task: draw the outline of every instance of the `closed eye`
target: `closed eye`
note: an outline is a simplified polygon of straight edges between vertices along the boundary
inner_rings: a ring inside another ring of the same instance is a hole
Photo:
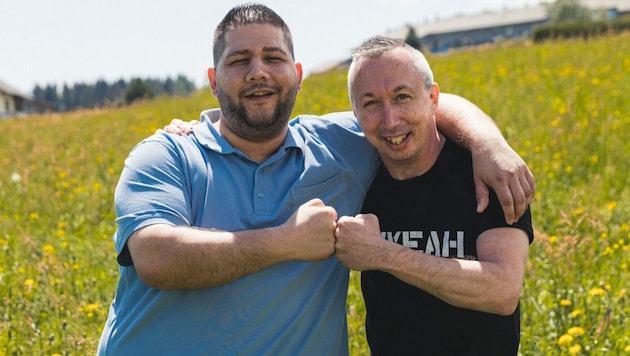
[[[271,57],[266,57],[266,61],[273,63],[281,63],[286,61],[287,60],[283,57],[273,56],[269,56]]]

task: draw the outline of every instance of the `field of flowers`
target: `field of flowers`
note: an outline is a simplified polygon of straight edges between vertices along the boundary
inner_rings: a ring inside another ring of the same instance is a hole
[[[442,91],[457,93],[472,100],[493,116],[514,148],[526,159],[537,179],[537,196],[532,209],[537,235],[531,250],[522,304],[522,355],[604,355],[630,354],[630,275],[630,159],[630,34],[612,37],[538,44],[519,43],[429,57]],[[114,230],[113,191],[129,149],[173,118],[196,119],[200,109],[217,105],[206,88],[187,98],[161,98],[126,108],[0,120],[0,354],[93,355],[114,292],[118,274],[111,237]],[[306,80],[294,112],[322,113],[349,109],[344,70],[322,75],[313,75]],[[351,352],[354,356],[368,354],[363,331],[363,307],[357,275],[353,273],[348,305]]]

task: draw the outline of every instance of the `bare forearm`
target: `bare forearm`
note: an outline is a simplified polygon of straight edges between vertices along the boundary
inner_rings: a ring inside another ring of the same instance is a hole
[[[437,121],[439,129],[447,136],[462,146],[470,150],[472,154],[475,185],[478,206],[476,211],[481,212],[485,210],[489,202],[489,187],[495,191],[503,209],[506,222],[510,224],[515,223],[525,212],[535,195],[535,183],[533,175],[521,157],[514,151],[503,137],[500,131],[491,118],[475,105],[463,98],[450,94],[441,94],[438,108]]]
[[[497,314],[507,315],[513,312],[518,302],[522,288],[528,247],[527,236],[521,230],[500,228],[492,230],[478,239],[477,247],[479,260],[467,260],[437,257],[406,248],[396,244],[389,244],[377,269],[383,270],[390,273],[394,276],[435,296],[454,306]]]
[[[472,151],[479,151],[487,149],[498,143],[508,145],[499,129],[491,118],[477,106],[469,101],[459,96],[453,94],[441,93],[436,119],[438,127],[440,131],[452,140]]]
[[[334,232],[337,216],[335,209],[324,205],[320,199],[314,199],[301,205],[285,223],[274,227],[231,232],[199,229],[188,227],[175,227],[168,225],[152,225],[136,231],[130,236],[127,245],[138,274],[145,283],[159,289],[194,289],[214,287],[229,283],[279,263],[290,261],[319,261],[331,257],[334,252]]]
[[[505,300],[512,297],[501,294],[510,290],[511,283],[498,266],[493,263],[436,257],[407,249],[398,256],[398,262],[390,265],[385,270],[402,281],[421,289],[450,304],[459,307],[491,313],[506,315],[514,311],[515,303],[512,308],[513,298],[509,302]],[[408,269],[402,266],[411,267]]]
[[[234,281],[288,259],[286,251],[273,237],[276,233],[272,228],[236,232],[212,231],[185,227],[173,227],[165,225],[153,225],[137,231],[130,237],[128,244],[137,272],[145,283],[159,289],[195,289],[215,287]]]

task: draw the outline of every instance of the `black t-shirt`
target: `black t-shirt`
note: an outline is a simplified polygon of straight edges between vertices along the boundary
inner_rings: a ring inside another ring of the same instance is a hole
[[[426,173],[421,176],[403,181],[394,180],[382,166],[364,200],[363,212],[376,214],[380,220],[381,235],[385,238],[421,252],[447,258],[476,258],[476,239],[483,231],[498,227],[507,227],[501,207],[495,195],[491,193],[490,205],[482,214],[477,213],[470,152],[447,140],[434,166]],[[520,318],[519,307],[511,316],[503,316],[455,307],[384,272],[376,271],[364,271],[361,276],[363,292],[367,310],[366,331],[372,355],[508,355],[517,353],[520,336]],[[522,228],[533,240],[530,209],[513,227]]]

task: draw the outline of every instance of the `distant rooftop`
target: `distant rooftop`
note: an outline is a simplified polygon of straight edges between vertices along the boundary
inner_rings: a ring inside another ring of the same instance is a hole
[[[431,22],[412,24],[416,33],[420,39],[429,35],[458,32],[493,27],[499,27],[525,23],[531,23],[543,21],[547,18],[547,4],[543,3],[535,6],[491,12],[487,12],[471,15],[462,15],[450,18],[442,19]],[[630,0],[581,0],[582,4],[592,9],[611,9],[615,8],[621,13],[630,12]],[[408,33],[408,26],[404,26],[391,31],[385,35],[401,38],[405,38]]]
[[[25,94],[14,88],[8,84],[5,83],[0,80],[0,92],[9,95],[14,96],[25,97],[29,97],[29,96]]]

